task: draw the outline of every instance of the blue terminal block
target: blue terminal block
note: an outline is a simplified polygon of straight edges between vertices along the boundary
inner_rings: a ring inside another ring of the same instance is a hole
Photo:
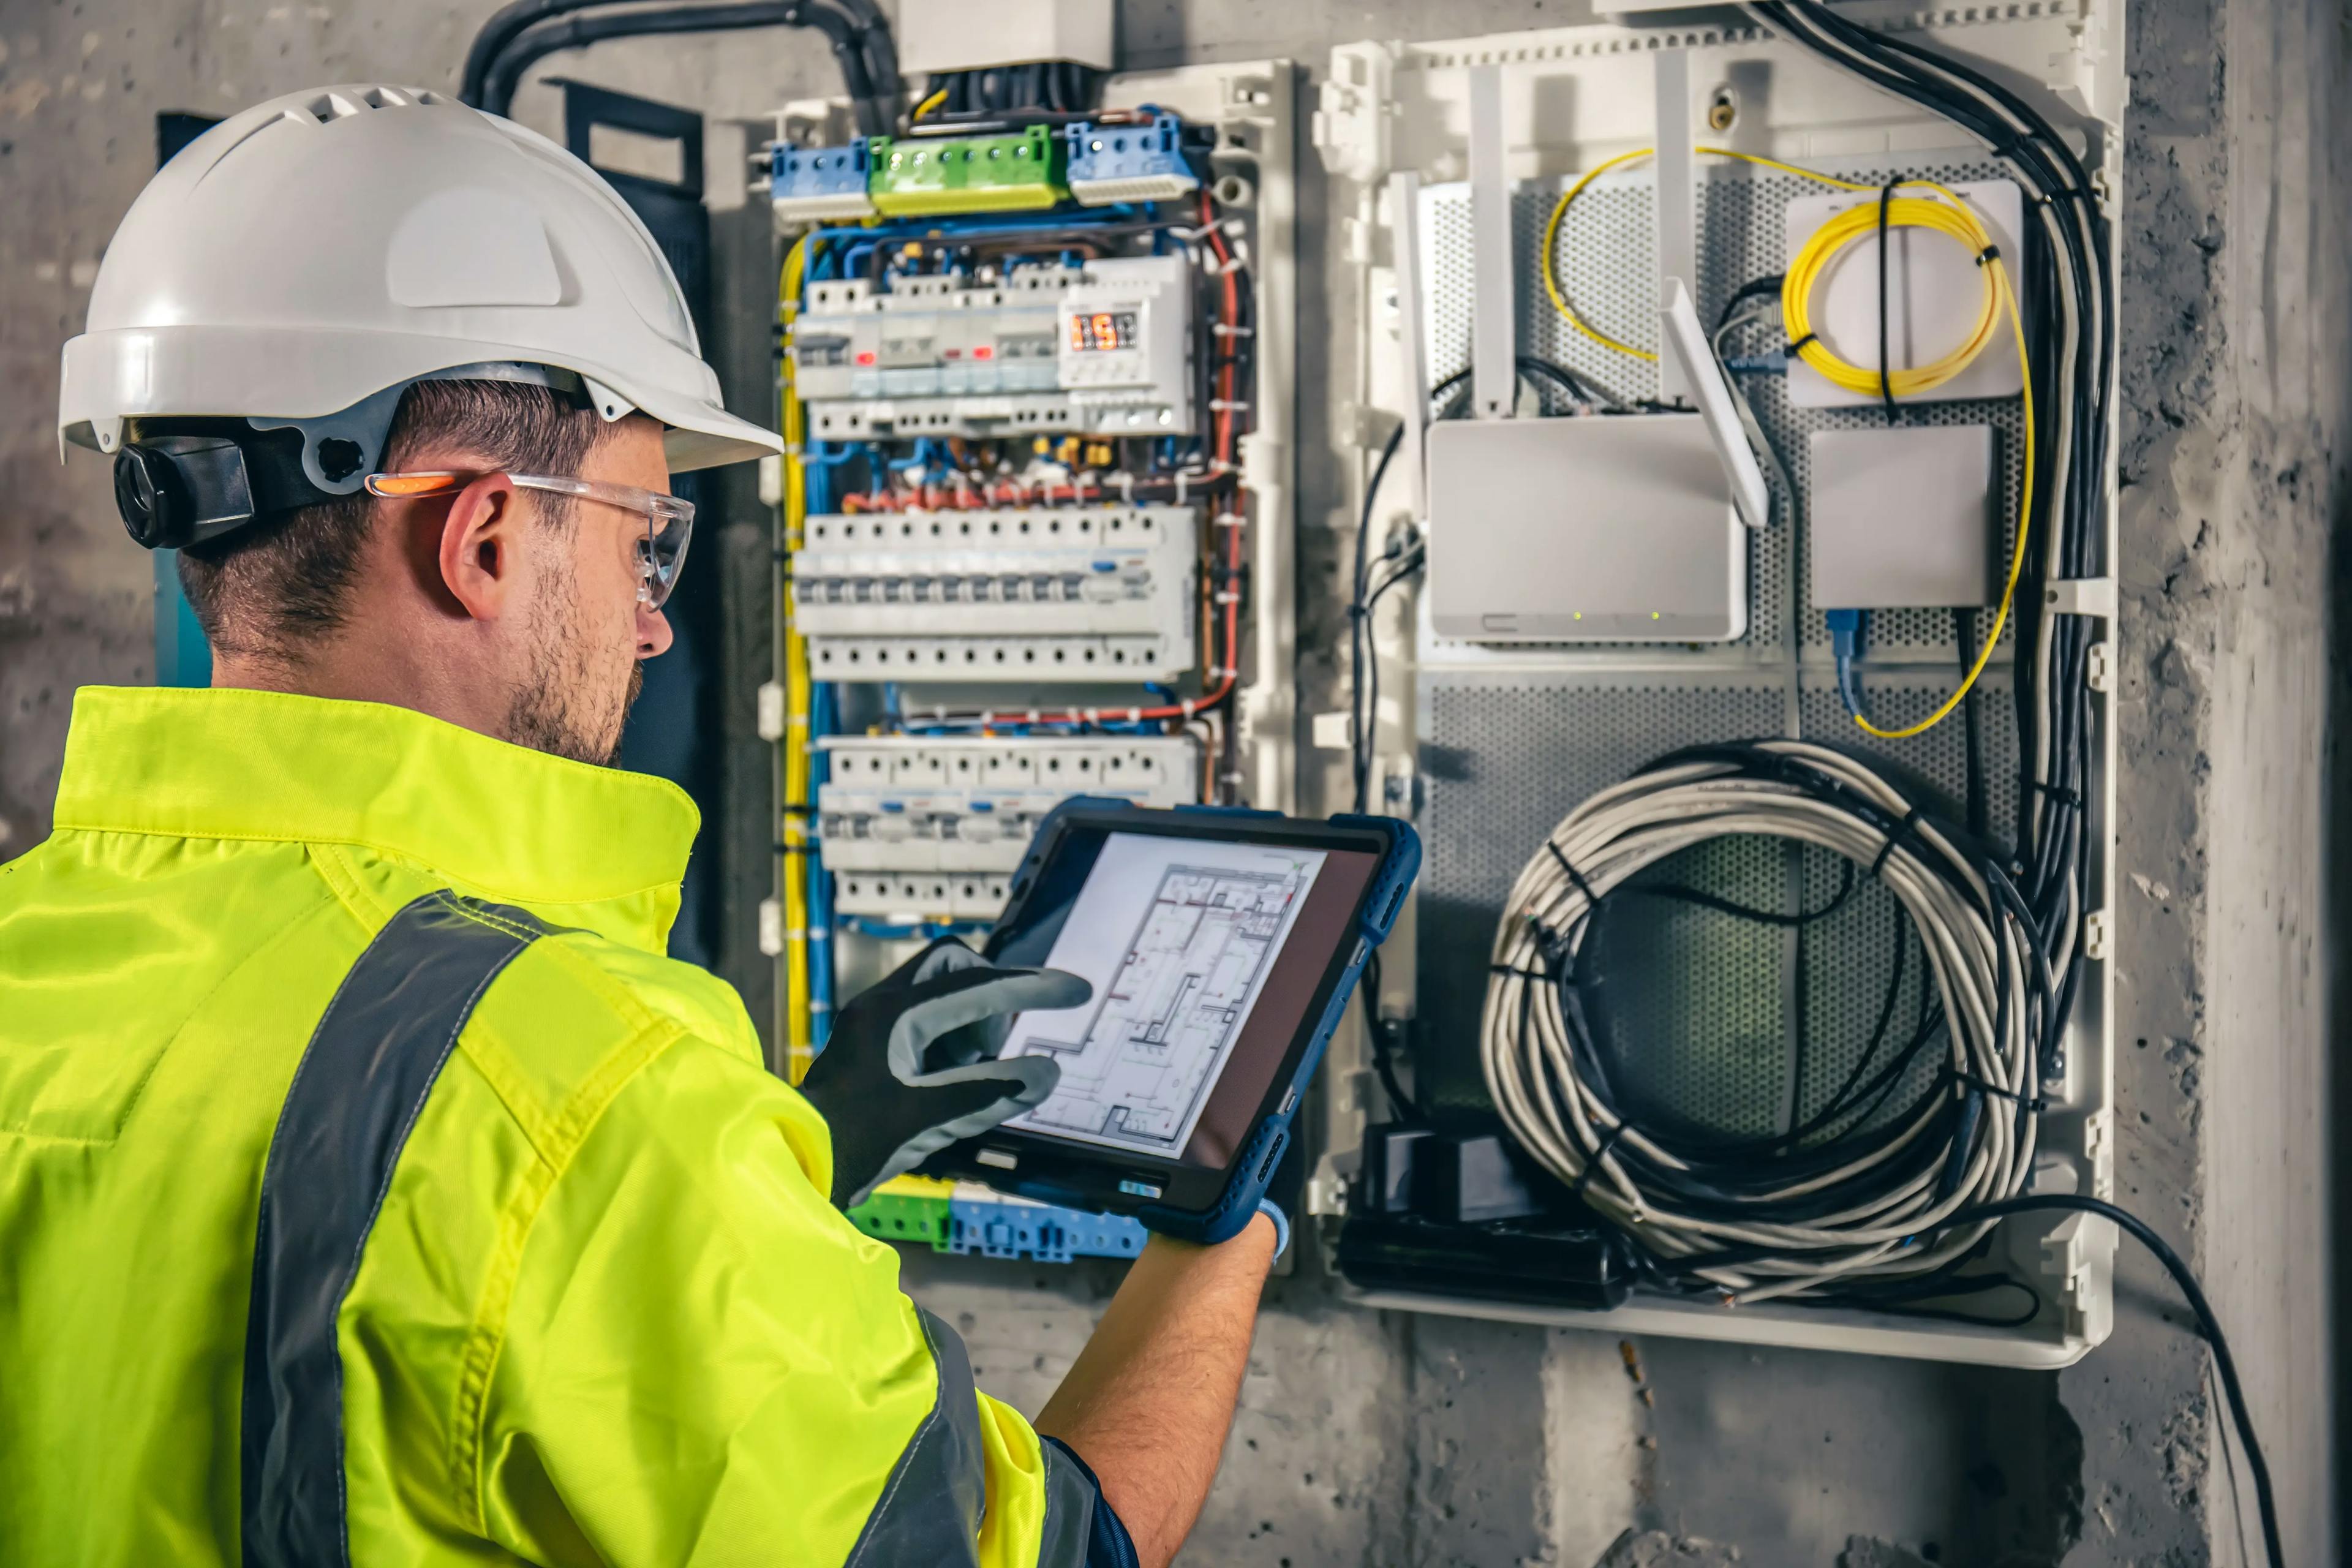
[[[1067,126],[1066,184],[1073,199],[1084,205],[1160,201],[1187,196],[1201,186],[1202,148],[1187,146],[1188,142],[1205,143],[1205,133],[1190,133],[1182,120],[1171,113],[1154,110],[1147,122],[1115,124],[1079,121]]]
[[[1003,1195],[979,1184],[958,1182],[950,1197],[948,1236],[933,1244],[936,1250],[951,1254],[1064,1264],[1080,1257],[1133,1258],[1141,1252],[1148,1234],[1138,1221],[1123,1216],[1083,1212]]]
[[[796,148],[780,143],[772,148],[770,197],[776,217],[784,222],[806,222],[873,216],[877,211],[869,192],[870,158],[867,139],[858,136],[846,147]]]

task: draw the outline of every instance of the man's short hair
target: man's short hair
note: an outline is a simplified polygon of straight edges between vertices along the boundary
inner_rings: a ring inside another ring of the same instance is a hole
[[[374,516],[374,498],[362,491],[253,523],[219,540],[183,550],[178,563],[181,583],[206,637],[215,649],[250,657],[289,658],[343,626],[357,569]],[[402,396],[386,439],[380,469],[397,472],[421,449],[455,443],[487,470],[573,475],[606,433],[607,422],[562,392],[528,383],[429,379],[412,384]],[[563,517],[562,497],[537,497],[543,516],[554,521]]]

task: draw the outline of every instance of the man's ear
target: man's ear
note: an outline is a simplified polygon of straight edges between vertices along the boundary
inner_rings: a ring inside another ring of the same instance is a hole
[[[441,586],[465,614],[476,621],[495,621],[516,605],[520,589],[520,543],[523,523],[517,489],[504,473],[491,473],[476,479],[450,499],[442,516],[436,556]]]

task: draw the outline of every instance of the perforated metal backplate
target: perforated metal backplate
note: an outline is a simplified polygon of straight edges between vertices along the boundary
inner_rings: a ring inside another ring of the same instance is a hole
[[[1793,408],[1777,374],[1741,381],[1794,483],[1769,531],[1751,537],[1751,630],[1728,648],[1617,643],[1542,649],[1514,672],[1474,668],[1425,642],[1418,691],[1427,867],[1422,881],[1415,1071],[1433,1103],[1465,1110],[1488,1107],[1476,1047],[1491,943],[1510,886],[1550,828],[1579,802],[1664,752],[1700,742],[1795,733],[1865,754],[1927,810],[1965,821],[1970,765],[1961,715],[1911,741],[1880,742],[1854,727],[1836,697],[1822,619],[1804,601],[1803,555],[1811,433],[1883,425],[1880,410]],[[1798,933],[1654,898],[1614,900],[1591,953],[1593,1010],[1602,1053],[1622,1095],[1645,1117],[1730,1136],[1776,1135],[1826,1103],[1862,1062],[1883,1009],[1889,1027],[1862,1072],[1865,1079],[1893,1060],[1921,1016],[1923,974],[1910,933],[1892,1005],[1898,921],[1893,897],[1865,877],[1838,910]],[[1646,168],[1595,181],[1564,218],[1553,253],[1566,297],[1595,327],[1636,347],[1655,349],[1654,184]],[[1822,188],[1798,177],[1701,160],[1697,307],[1710,327],[1739,284],[1783,270],[1782,207]],[[1628,399],[1655,395],[1655,366],[1597,345],[1558,314],[1543,290],[1535,258],[1563,179],[1520,185],[1513,201],[1519,352],[1549,359]],[[1824,909],[1841,884],[1836,857],[1744,838],[1690,852],[1646,875],[1782,913]],[[1864,684],[1877,722],[1896,728],[1924,717],[1948,694],[1958,675],[1951,615],[1906,609],[1871,616]],[[1471,310],[1471,235],[1465,187],[1426,189],[1423,221],[1429,369],[1434,382],[1466,364]],[[2003,647],[1977,691],[1981,812],[1998,843],[2011,839],[2016,808],[2016,731]],[[1905,404],[1903,417],[1922,424],[1990,423],[2004,473],[2003,563],[2012,541],[2021,464],[2020,407],[2011,400]],[[1822,162],[1823,171],[1873,184],[1900,172],[1955,183],[2000,175],[1981,160],[1932,156],[1899,169],[1860,158]],[[1936,1046],[1896,1079],[1876,1115],[1893,1115],[1926,1089],[1942,1058]],[[1758,327],[1727,344],[1733,354],[1779,351],[1779,331]],[[2006,328],[1992,352],[2013,352]]]

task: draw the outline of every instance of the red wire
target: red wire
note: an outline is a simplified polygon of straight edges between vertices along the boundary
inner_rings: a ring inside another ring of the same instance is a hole
[[[985,729],[993,723],[1080,724],[1188,720],[1229,700],[1238,685],[1239,583],[1242,560],[1241,496],[1244,489],[1234,465],[1234,367],[1230,330],[1238,327],[1239,298],[1232,256],[1219,227],[1206,190],[1201,195],[1200,212],[1208,244],[1218,262],[1222,288],[1221,321],[1229,331],[1219,356],[1213,415],[1213,483],[1229,475],[1234,481],[1230,504],[1234,524],[1213,523],[1224,535],[1223,587],[1213,579],[1203,589],[1223,598],[1223,659],[1214,685],[1197,699],[1151,707],[1091,708],[1053,713],[986,711],[940,715],[924,722],[974,723]],[[855,498],[848,510],[898,510],[910,503],[878,496]],[[1047,500],[1084,500],[1078,486],[1051,487],[1045,492]],[[924,488],[922,504],[929,506],[932,493],[946,493],[938,487]],[[1000,486],[1018,502],[1024,491],[1020,487]]]

